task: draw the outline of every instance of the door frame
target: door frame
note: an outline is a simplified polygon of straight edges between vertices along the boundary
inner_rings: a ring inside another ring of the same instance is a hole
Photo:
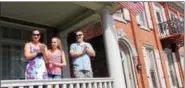
[[[131,67],[133,71],[132,71],[134,76],[133,80],[134,78],[135,87],[138,88],[138,84],[136,76],[136,72],[134,71],[136,71],[135,66],[134,59],[137,59],[133,57],[137,57],[138,55],[135,48],[128,38],[127,36],[118,36],[118,43],[120,47],[124,47],[125,46],[127,48],[130,55],[131,60],[130,60],[132,63],[132,67]]]

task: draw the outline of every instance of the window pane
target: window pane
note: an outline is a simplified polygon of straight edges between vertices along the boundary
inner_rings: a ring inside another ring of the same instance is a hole
[[[171,14],[171,19],[174,19],[175,17],[175,15],[171,13],[170,16]]]
[[[11,52],[10,47],[9,45],[5,45],[3,43],[1,49],[2,47],[2,55],[3,53],[2,59],[3,57],[2,62],[3,62],[2,65],[2,78],[3,80],[8,79],[10,79],[10,69],[11,61],[10,63],[11,59],[10,61],[11,56]]]
[[[144,12],[142,12],[141,14],[140,12],[139,18],[140,24],[142,25],[146,24],[145,23],[144,19],[145,21],[144,16]]]
[[[159,23],[162,22],[161,19],[160,12],[156,12],[157,18],[157,19]]]
[[[153,70],[151,70],[150,73],[152,80],[153,88],[157,88],[156,78],[155,75],[155,71]]]
[[[123,9],[119,9],[121,10],[116,11],[116,14],[115,12],[113,16],[117,18],[124,19],[124,16]]]
[[[21,33],[20,29],[11,28],[10,30],[11,30],[9,34],[10,34],[10,38],[13,39],[21,40]]]
[[[31,36],[32,32],[30,31],[22,31],[22,39],[26,41],[27,41],[31,40]]]
[[[2,35],[3,38],[9,38],[10,36],[10,29],[8,27],[2,26],[1,28],[3,32]]]

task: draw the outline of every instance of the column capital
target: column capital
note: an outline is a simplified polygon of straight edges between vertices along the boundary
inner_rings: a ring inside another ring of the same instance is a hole
[[[98,13],[103,14],[107,12],[110,14],[111,12],[111,7],[110,7],[106,5],[98,11],[100,12]]]

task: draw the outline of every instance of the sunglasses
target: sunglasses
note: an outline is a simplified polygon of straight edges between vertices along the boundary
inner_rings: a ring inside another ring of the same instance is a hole
[[[82,34],[77,34],[76,36],[78,37],[84,35]]]
[[[40,36],[40,34],[31,34],[34,36]]]

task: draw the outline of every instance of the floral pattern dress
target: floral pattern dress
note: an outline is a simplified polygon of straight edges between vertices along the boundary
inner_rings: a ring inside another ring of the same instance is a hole
[[[26,62],[25,78],[26,79],[46,79],[48,78],[47,71],[45,63],[43,56],[43,55],[44,54],[40,53],[39,54]],[[32,43],[28,44],[30,45],[30,52],[32,53],[36,52],[40,52],[39,46],[39,44],[37,45],[33,45]]]

